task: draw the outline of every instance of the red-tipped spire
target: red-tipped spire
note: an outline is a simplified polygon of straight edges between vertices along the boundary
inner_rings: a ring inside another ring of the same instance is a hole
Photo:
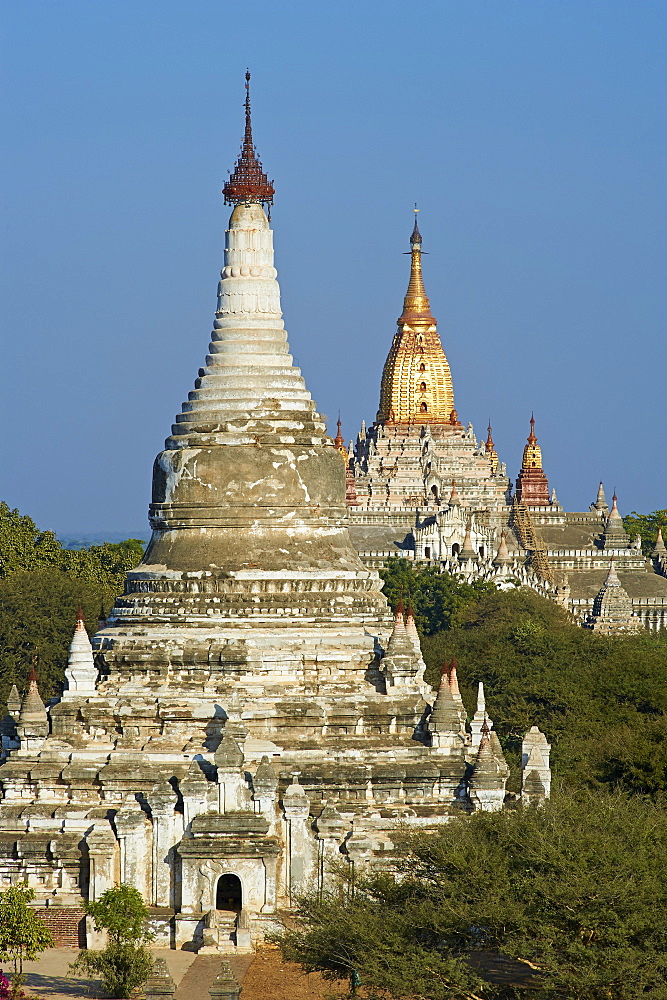
[[[85,619],[83,610],[81,604],[79,604],[77,610],[77,623],[85,624]]]
[[[32,662],[28,675],[28,680],[29,684],[33,683],[37,684],[38,678],[34,664]]]
[[[535,423],[534,414],[531,414],[531,418],[530,423],[531,428],[529,437],[527,439],[528,443],[532,445],[536,444],[537,440],[535,435],[534,430]]]
[[[441,678],[449,678],[449,673],[450,669],[446,656],[441,667]]]
[[[454,656],[453,656],[450,662],[449,669],[449,682],[452,693],[455,697],[460,695],[457,676],[458,662]]]
[[[236,162],[234,170],[222,189],[226,204],[245,204],[258,203],[269,206],[273,203],[274,187],[263,170],[261,162],[258,158],[253,144],[249,90],[250,72],[246,70],[245,130],[241,153]]]
[[[487,430],[487,438],[485,446],[487,452],[493,451],[494,447],[494,442],[492,436],[492,428],[490,419]]]
[[[340,413],[337,422],[337,434],[334,440],[334,445],[340,450],[344,445],[344,440],[341,431],[342,424],[340,418]]]

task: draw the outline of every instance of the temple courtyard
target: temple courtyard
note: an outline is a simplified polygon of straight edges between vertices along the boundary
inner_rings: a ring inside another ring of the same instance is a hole
[[[242,1000],[321,1000],[327,997],[347,994],[346,984],[328,984],[317,974],[304,974],[298,966],[283,961],[277,948],[266,946],[253,955],[230,956],[228,960],[237,979],[242,985]],[[55,948],[47,951],[35,961],[25,963],[28,989],[45,1000],[69,1000],[80,997],[101,998],[104,994],[98,982],[68,975],[68,967],[78,954],[77,948]],[[193,952],[164,949],[155,949],[155,956],[166,960],[167,966],[176,986],[175,1000],[207,1000],[210,987],[221,966],[222,957],[214,955],[197,955]]]

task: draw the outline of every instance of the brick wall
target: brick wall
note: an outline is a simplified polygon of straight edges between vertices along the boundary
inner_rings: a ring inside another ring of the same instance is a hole
[[[85,947],[85,915],[83,910],[71,908],[55,908],[50,907],[35,909],[36,914],[41,918],[52,933],[56,947]]]

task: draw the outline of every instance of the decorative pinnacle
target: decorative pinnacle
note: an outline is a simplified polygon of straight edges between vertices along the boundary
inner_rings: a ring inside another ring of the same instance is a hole
[[[534,418],[534,414],[531,414],[531,418],[530,422],[531,428],[530,434],[527,440],[529,444],[533,444],[537,443],[537,439],[534,432],[535,421]]]
[[[416,323],[431,327],[436,322],[431,313],[429,300],[423,283],[421,257],[422,251],[421,247],[422,239],[417,223],[416,214],[414,225],[410,239],[411,249],[411,270],[408,288],[404,301],[404,309],[397,323],[412,325]]]
[[[344,445],[344,440],[341,432],[341,428],[342,424],[339,416],[337,422],[337,432],[336,436],[334,440],[334,444],[339,448]]]
[[[413,231],[411,235],[410,240],[411,247],[418,245],[420,246],[422,242],[422,237],[419,230],[417,220],[417,213],[420,211],[415,202],[415,207],[414,209],[415,215]]]
[[[264,205],[273,204],[274,187],[264,172],[253,143],[249,86],[250,72],[246,70],[245,126],[244,138],[240,155],[236,162],[234,170],[222,190],[226,204],[247,204],[258,203]]]
[[[487,439],[485,445],[487,452],[494,450],[494,444],[492,436],[492,428],[490,419],[487,430]]]

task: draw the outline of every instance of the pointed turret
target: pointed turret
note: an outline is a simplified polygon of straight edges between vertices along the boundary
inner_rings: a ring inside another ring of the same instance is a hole
[[[16,722],[18,721],[21,707],[21,698],[16,684],[12,684],[7,701],[7,708],[8,712]]]
[[[334,444],[336,448],[343,456],[347,461],[348,454],[344,439],[341,431],[342,423],[341,424],[340,413],[337,422],[337,433],[334,439]]]
[[[471,746],[477,751],[482,737],[482,730],[485,723],[488,729],[492,730],[493,724],[488,717],[486,710],[485,694],[483,682],[478,682],[478,690],[476,710],[470,724],[471,728]]]
[[[398,320],[399,325],[408,323],[414,326],[430,326],[437,323],[431,313],[429,300],[425,290],[423,281],[421,256],[422,252],[422,237],[419,230],[416,215],[410,240],[411,250],[411,268],[408,288],[404,300],[403,312]]]
[[[617,497],[615,491],[612,498],[612,507],[607,518],[602,539],[602,545],[604,549],[624,549],[628,547],[629,540],[624,528],[622,519],[617,504]]]
[[[655,545],[651,554],[653,558],[664,559],[667,555],[667,547],[666,547],[663,539],[661,527],[659,525],[658,527]]]
[[[421,653],[420,641],[418,631],[416,625],[412,606],[409,603],[407,610],[407,614],[405,624],[406,632],[416,649],[418,649]]]
[[[428,722],[428,729],[431,734],[432,746],[447,750],[463,748],[463,738],[465,731],[465,712],[458,691],[458,684],[456,684],[456,697],[450,685],[450,668],[445,660],[442,671],[440,683]]]
[[[508,771],[504,756],[500,761],[492,744],[490,731],[486,722],[482,726],[481,737],[470,780],[470,798],[474,809],[482,811],[496,811],[502,808],[505,796],[505,787]]]
[[[456,480],[453,478],[451,491],[448,502],[450,507],[461,507],[461,499],[457,489]]]
[[[68,664],[65,670],[66,688],[62,696],[63,701],[70,700],[75,697],[85,697],[95,694],[98,671],[94,663],[93,651],[86,627],[82,609],[79,607],[74,635],[69,649]]]
[[[496,451],[492,436],[492,428],[490,420],[489,422],[487,432],[487,438],[485,444],[485,455],[490,460],[492,473],[496,472],[498,468],[499,462],[497,451]]]
[[[518,502],[527,506],[545,506],[550,504],[549,482],[542,468],[542,455],[538,440],[534,432],[535,423],[534,415],[531,415],[530,426],[530,431],[523,454],[522,467],[516,482],[516,498]]]
[[[385,654],[381,661],[381,671],[385,678],[388,687],[403,686],[417,678],[421,679],[425,665],[421,657],[421,651],[419,643],[415,644],[413,636],[409,635],[405,623],[403,602],[401,598],[397,606],[394,619],[394,625]]]
[[[250,98],[250,84],[251,75],[248,70],[246,74],[245,123],[245,132],[240,155],[230,176],[223,188],[224,200],[226,204],[239,205],[259,204],[266,206],[273,204],[274,186],[268,179],[256,154],[252,133]]]
[[[471,532],[471,525],[469,521],[466,526],[466,530],[463,545],[459,553],[459,559],[462,561],[472,560],[477,558],[477,553],[472,545]]]
[[[358,506],[354,473],[349,463],[350,451],[345,444],[341,429],[340,413],[337,422],[337,433],[334,439],[334,446],[341,456],[345,464],[346,486],[346,502],[349,507],[353,507]]]
[[[244,762],[244,754],[237,742],[229,733],[225,733],[214,755],[214,761],[219,771],[238,772]]]
[[[451,372],[438,335],[436,321],[431,312],[429,300],[424,287],[422,272],[422,239],[416,219],[410,239],[411,271],[402,313],[398,320],[398,329],[384,367],[382,379],[380,405],[377,416],[377,423],[409,423],[413,421],[424,423],[449,422],[454,403]]]
[[[41,748],[49,732],[49,724],[47,711],[39,693],[37,676],[34,666],[31,666],[28,676],[28,688],[22,700],[17,727],[21,750],[35,752]]]
[[[450,690],[455,701],[463,708],[463,703],[458,683],[458,669],[459,665],[455,656],[452,656],[450,661],[448,674]]]
[[[492,563],[496,567],[500,567],[507,566],[512,560],[508,549],[505,530],[503,529],[501,533],[498,549]]]
[[[609,510],[602,481],[600,481],[595,502],[591,505],[590,509],[598,511],[601,514],[607,514]]]
[[[614,558],[612,556],[604,584],[594,599],[592,613],[586,621],[585,626],[602,634],[614,634],[620,632],[630,632],[642,630],[641,622],[633,613],[632,602],[628,594],[622,585],[616,570]]]
[[[551,746],[544,735],[537,726],[533,726],[525,736],[522,745],[522,786],[521,799],[528,804],[541,804],[550,794],[551,783],[550,752]]]

